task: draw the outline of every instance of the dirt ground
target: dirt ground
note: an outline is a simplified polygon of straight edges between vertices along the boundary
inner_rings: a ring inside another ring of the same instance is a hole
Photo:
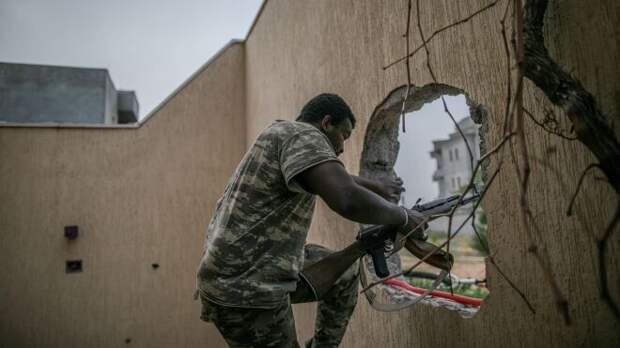
[[[475,236],[466,235],[455,238],[451,244],[450,251],[455,258],[455,262],[452,270],[452,274],[462,278],[469,278],[484,279],[486,276],[486,268],[484,258],[482,254],[471,247],[470,242]],[[400,253],[403,270],[407,269],[420,260],[404,249]],[[438,269],[426,264],[422,264],[415,269],[417,270],[438,273]],[[432,241],[436,244],[444,242],[442,240]]]

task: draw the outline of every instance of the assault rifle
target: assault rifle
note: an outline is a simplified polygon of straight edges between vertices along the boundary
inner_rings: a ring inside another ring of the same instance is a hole
[[[319,300],[327,292],[346,270],[354,264],[358,259],[366,254],[371,254],[375,271],[378,277],[383,278],[389,275],[389,271],[385,254],[386,242],[395,242],[399,226],[387,225],[376,225],[364,229],[360,232],[355,242],[344,249],[333,253],[317,262],[306,267],[300,273],[301,278],[311,289],[315,297]],[[465,205],[479,198],[479,193],[464,198],[459,202],[460,194],[436,200],[423,204],[417,204],[411,209],[417,211],[430,218],[434,215],[449,213],[456,205]],[[433,252],[436,246],[423,240],[408,237],[404,246],[417,257],[422,258]],[[448,271],[452,266],[453,260],[452,256],[441,250],[437,250],[424,261],[434,266]]]

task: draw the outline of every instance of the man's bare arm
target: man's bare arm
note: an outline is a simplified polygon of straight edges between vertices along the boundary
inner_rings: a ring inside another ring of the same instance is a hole
[[[357,182],[357,180],[364,182],[368,179],[355,178],[347,173],[345,169],[340,163],[333,161],[328,161],[310,168],[297,175],[294,179],[307,191],[319,195],[327,204],[335,212],[348,219],[365,224],[398,225],[404,224],[406,220],[402,207],[388,201]]]

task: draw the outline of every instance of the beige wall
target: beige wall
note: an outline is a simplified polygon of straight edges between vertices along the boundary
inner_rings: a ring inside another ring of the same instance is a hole
[[[518,205],[518,188],[512,167],[506,166],[484,205],[488,213],[490,242],[499,264],[526,293],[537,309],[534,316],[494,269],[488,267],[490,294],[480,313],[472,319],[463,319],[453,312],[421,306],[395,314],[385,314],[374,311],[361,299],[343,345],[347,347],[386,347],[519,346],[543,347],[556,346],[610,346],[620,342],[620,327],[607,308],[600,303],[596,281],[595,236],[600,236],[613,204],[610,190],[589,178],[576,207],[584,225],[563,214],[580,172],[593,159],[579,143],[566,143],[527,126],[532,155],[543,158],[560,171],[566,191],[552,173],[534,164],[529,198],[543,232],[542,240],[550,249],[552,265],[561,288],[569,300],[573,326],[565,327],[555,309],[550,292],[536,263],[528,253],[525,232],[519,224]],[[359,120],[354,135],[346,145],[344,160],[350,172],[357,173],[367,124],[372,111],[392,90],[406,82],[405,64],[383,72],[381,66],[405,54],[403,35],[406,23],[406,1],[275,1],[269,1],[246,43],[248,141],[274,118],[293,118],[306,100],[323,91],[339,93],[350,103]],[[565,69],[572,71],[597,98],[608,115],[618,114],[618,52],[614,28],[617,24],[618,2],[553,1],[550,6],[547,34],[551,52]],[[484,105],[489,110],[490,144],[497,142],[505,97],[505,64],[499,24],[505,1],[457,29],[446,30],[430,44],[434,69],[440,82],[462,89],[475,101]],[[468,15],[490,1],[442,1],[421,1],[422,25],[427,35],[434,30]],[[319,204],[309,239],[338,249],[353,240],[356,228]],[[303,340],[311,335],[313,323],[313,305],[296,307],[298,332]],[[432,82],[426,68],[424,55],[418,55],[412,60],[413,84],[422,86]],[[613,275],[614,295],[618,294],[618,234],[613,239],[609,273]],[[540,115],[542,96],[527,82],[526,105]],[[420,43],[414,21],[412,47]]]
[[[205,228],[216,200],[245,149],[244,128],[245,77],[243,44],[237,43],[228,47],[138,129],[28,128],[0,128],[0,261],[3,270],[0,274],[0,347],[122,347],[126,346],[159,347],[221,346],[223,341],[212,327],[199,320],[199,304],[192,299],[195,281],[195,270],[200,259]],[[64,268],[66,259],[82,259],[84,272],[66,275]],[[69,242],[63,236],[64,225],[79,225],[80,238]],[[160,263],[157,270],[152,270],[151,263]]]
[[[345,149],[344,160],[351,173],[358,173],[366,128],[373,109],[394,89],[406,82],[404,64],[384,72],[380,67],[405,53],[401,36],[405,26],[406,1],[271,1],[266,4],[246,42],[228,47],[138,129],[34,128],[0,128],[0,263],[0,346],[126,346],[125,338],[132,338],[130,345],[148,347],[222,346],[222,340],[211,326],[198,321],[199,305],[191,300],[195,269],[200,257],[204,231],[215,202],[247,145],[275,118],[293,119],[307,99],[326,90],[340,94],[350,103],[360,122]],[[491,245],[501,266],[526,293],[538,311],[533,316],[493,268],[488,269],[491,294],[475,318],[463,319],[453,312],[422,306],[392,314],[376,313],[361,298],[343,347],[384,347],[610,346],[620,341],[620,326],[599,300],[595,271],[595,241],[610,214],[612,201],[609,189],[589,178],[575,208],[582,223],[562,215],[580,172],[593,159],[580,144],[562,142],[529,126],[528,136],[534,156],[544,158],[562,174],[560,179],[534,165],[529,198],[541,226],[558,282],[569,300],[574,326],[564,327],[537,266],[527,252],[524,230],[519,226],[516,182],[511,167],[504,169],[484,205],[488,215]],[[605,113],[618,114],[618,48],[614,39],[619,4],[613,1],[585,2],[575,0],[550,3],[547,35],[552,54],[597,96]],[[503,108],[505,62],[498,23],[505,1],[458,29],[445,30],[430,46],[438,81],[463,90],[489,110],[490,142],[496,142]],[[352,241],[357,227],[335,215],[319,202],[309,239],[337,249]],[[427,33],[464,16],[485,5],[488,1],[437,1],[422,1],[422,24]],[[300,339],[311,336],[314,312],[312,304],[295,307]],[[420,87],[431,82],[423,54],[413,58],[413,82]],[[525,95],[528,108],[540,112],[545,99],[528,82]],[[610,270],[615,295],[618,290],[618,234],[611,249]],[[64,274],[65,259],[83,258],[84,273]],[[64,225],[79,224],[81,234],[77,241],[67,242],[62,235]],[[419,42],[412,27],[412,47]],[[157,271],[150,267],[155,261],[161,265]]]

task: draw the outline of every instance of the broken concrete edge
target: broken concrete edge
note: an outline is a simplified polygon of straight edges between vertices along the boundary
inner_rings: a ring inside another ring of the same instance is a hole
[[[403,99],[407,89],[406,84],[392,90],[384,100],[376,107],[371,116],[367,127],[361,159],[360,175],[371,174],[374,169],[382,168],[386,171],[392,170],[396,160],[399,148],[398,137],[398,130]],[[471,99],[465,91],[459,88],[439,83],[431,83],[421,87],[411,86],[405,107],[406,113],[410,113],[421,109],[424,105],[433,101],[444,95],[454,96],[463,94],[469,107],[470,115],[476,124],[481,124],[484,129],[481,133],[481,143],[488,127],[486,123],[487,117],[487,112],[485,108]],[[481,146],[481,152],[485,149]]]
[[[185,80],[170,94],[143,118],[139,122],[130,124],[106,124],[84,123],[72,123],[54,122],[34,123],[0,122],[0,128],[85,128],[108,129],[138,129],[149,120],[169,102],[214,62],[230,48],[236,45],[245,43],[246,40],[234,39],[230,41],[210,58],[200,67]]]
[[[407,89],[407,85],[403,85],[391,91],[384,100],[379,103],[372,113],[367,126],[360,163],[360,176],[372,179],[379,179],[388,177],[395,178],[396,174],[394,168],[400,147],[398,139],[403,99]],[[486,150],[486,143],[485,139],[488,131],[488,113],[485,107],[477,103],[462,89],[441,83],[430,83],[420,87],[411,84],[405,106],[405,113],[410,113],[419,110],[426,104],[446,95],[451,96],[464,95],[469,109],[470,116],[475,123],[482,125],[479,132],[480,140],[480,150],[483,154]],[[391,273],[402,272],[400,254],[396,253],[388,258],[388,266]],[[485,180],[488,163],[481,165],[482,179]],[[366,257],[365,262],[366,268],[372,270],[373,266],[372,261]],[[369,276],[372,280],[373,273]]]

